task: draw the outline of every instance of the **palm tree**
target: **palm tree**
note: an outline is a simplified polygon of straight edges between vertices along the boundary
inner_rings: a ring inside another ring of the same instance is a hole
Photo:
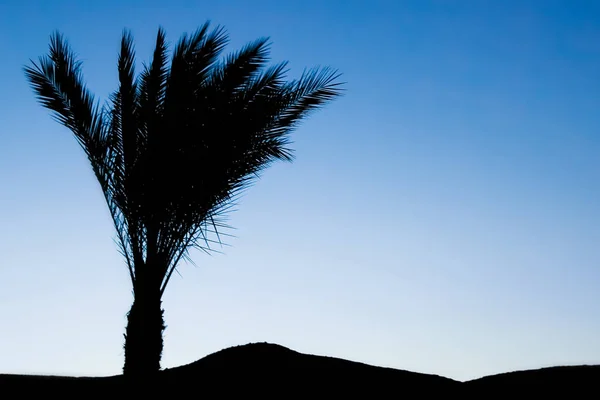
[[[128,317],[124,342],[125,358],[123,371],[126,376],[143,376],[159,371],[163,347],[164,320],[161,299],[167,285],[182,258],[189,259],[189,250],[193,248],[212,251],[211,243],[221,243],[221,230],[226,227],[222,219],[244,190],[275,160],[292,161],[289,134],[307,115],[342,93],[338,72],[328,68],[306,70],[299,79],[285,81],[286,62],[267,67],[270,43],[266,37],[248,44],[239,51],[222,58],[221,54],[228,41],[227,33],[220,27],[210,30],[208,21],[192,34],[182,36],[169,57],[164,30],[159,27],[152,59],[137,76],[134,71],[135,55],[132,35],[127,31],[123,32],[118,60],[119,87],[103,106],[99,105],[83,83],[80,65],[61,33],[51,35],[49,53],[24,68],[26,78],[42,106],[50,110],[57,121],[72,131],[87,156],[102,190],[116,229],[118,246],[127,264],[133,288],[134,299]]]

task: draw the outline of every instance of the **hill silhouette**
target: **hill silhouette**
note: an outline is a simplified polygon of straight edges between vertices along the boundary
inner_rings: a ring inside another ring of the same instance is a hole
[[[307,395],[313,398],[356,395],[383,396],[409,394],[424,396],[442,393],[469,397],[502,393],[508,394],[557,392],[574,394],[591,390],[597,393],[600,380],[600,366],[555,367],[493,375],[465,382],[461,382],[440,376],[374,366],[337,358],[300,353],[279,345],[268,343],[254,343],[221,350],[190,364],[161,371],[153,380],[129,385],[122,376],[102,377],[68,377],[0,374],[0,388],[26,395],[42,393],[66,396],[82,396],[123,393],[127,390],[154,390],[157,394],[198,393],[198,397],[217,394],[224,398],[241,394],[273,398],[286,398],[290,396]]]
[[[529,393],[561,395],[565,395],[569,398],[587,398],[591,393],[596,393],[595,398],[600,394],[600,365],[582,365],[578,366],[563,366],[543,368],[531,370],[518,371],[487,376],[478,379],[465,382],[465,389],[474,394],[481,393],[514,394],[516,390],[525,391]]]
[[[220,351],[188,365],[164,371],[164,378],[168,386],[177,386],[180,381],[189,382],[197,376],[208,376],[215,380],[220,380],[224,375],[234,376],[238,379],[264,377],[264,395],[271,391],[274,395],[278,388],[295,388],[295,392],[308,393],[318,389],[321,394],[325,393],[339,395],[354,394],[358,391],[364,393],[386,392],[390,390],[396,391],[400,387],[408,389],[420,389],[424,394],[432,390],[457,388],[461,382],[438,376],[380,367],[331,357],[303,354],[279,345],[264,343],[255,343],[231,348]],[[231,388],[233,394],[237,389]]]

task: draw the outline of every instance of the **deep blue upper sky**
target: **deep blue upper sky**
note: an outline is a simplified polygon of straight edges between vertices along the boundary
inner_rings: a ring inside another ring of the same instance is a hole
[[[101,194],[85,158],[70,132],[58,125],[36,101],[21,71],[24,64],[46,52],[51,31],[61,30],[81,59],[88,86],[103,100],[117,86],[116,59],[122,28],[132,29],[140,62],[150,58],[157,27],[164,26],[171,44],[209,19],[228,28],[232,51],[261,36],[271,36],[273,61],[290,60],[291,77],[298,76],[304,67],[327,64],[342,71],[348,93],[309,119],[294,134],[295,163],[273,165],[243,199],[229,220],[236,230],[223,255],[192,254],[196,267],[183,264],[164,297],[167,327],[163,367],[185,364],[224,347],[258,341],[274,342],[302,351],[463,379],[504,371],[560,364],[600,363],[600,1],[423,1],[165,1],[4,1],[0,3],[0,77],[0,314],[3,320],[0,347],[0,373],[42,373],[88,375],[118,374],[122,366],[122,335],[132,295],[127,271],[113,241],[114,232]]]

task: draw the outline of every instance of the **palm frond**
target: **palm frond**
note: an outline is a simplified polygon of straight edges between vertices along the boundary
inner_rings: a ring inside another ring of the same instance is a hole
[[[43,106],[52,111],[54,116],[57,121],[72,131],[88,156],[95,159],[103,154],[102,143],[94,142],[92,133],[96,134],[95,138],[100,139],[99,132],[103,123],[98,105],[94,102],[94,98],[82,82],[81,65],[70,48],[67,42],[60,33],[56,32],[50,37],[49,56],[41,57],[37,63],[31,61],[31,65],[24,68],[25,74],[38,99]]]
[[[291,82],[284,86],[284,97],[287,103],[286,109],[278,119],[277,123],[274,128],[270,131],[270,136],[281,136],[281,130],[288,132],[290,128],[294,128],[299,121],[305,118],[312,112],[334,99],[340,96],[343,92],[342,86],[343,82],[338,81],[341,75],[337,70],[328,67],[324,68],[314,68],[305,71],[299,79]]]
[[[231,95],[249,81],[252,80],[269,59],[269,38],[265,37],[250,43],[243,47],[240,51],[230,54],[222,64],[215,67],[212,74],[212,80],[208,86],[219,94],[222,100],[228,100]]]
[[[158,148],[152,141],[156,139],[163,129],[163,113],[165,92],[168,73],[166,35],[163,29],[159,28],[157,35],[155,48],[150,65],[145,66],[138,80],[138,129],[140,134],[144,139],[145,151],[140,156],[139,168],[151,176],[156,175],[156,165],[149,161],[152,160],[150,149]],[[146,230],[146,235],[148,262],[155,263],[152,259],[156,254],[157,248],[158,228],[157,223],[160,219],[157,207],[150,209],[146,208],[142,223]],[[144,189],[144,204],[148,203],[147,198],[155,198],[155,187],[147,182]]]

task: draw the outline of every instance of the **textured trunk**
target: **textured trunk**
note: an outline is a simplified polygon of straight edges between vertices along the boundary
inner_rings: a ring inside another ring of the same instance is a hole
[[[163,347],[163,332],[165,328],[162,309],[160,292],[158,288],[138,281],[134,290],[134,300],[131,308],[127,316],[127,323],[124,348],[125,360],[123,371],[124,375],[131,377],[145,377],[157,373],[160,369],[160,363]]]

